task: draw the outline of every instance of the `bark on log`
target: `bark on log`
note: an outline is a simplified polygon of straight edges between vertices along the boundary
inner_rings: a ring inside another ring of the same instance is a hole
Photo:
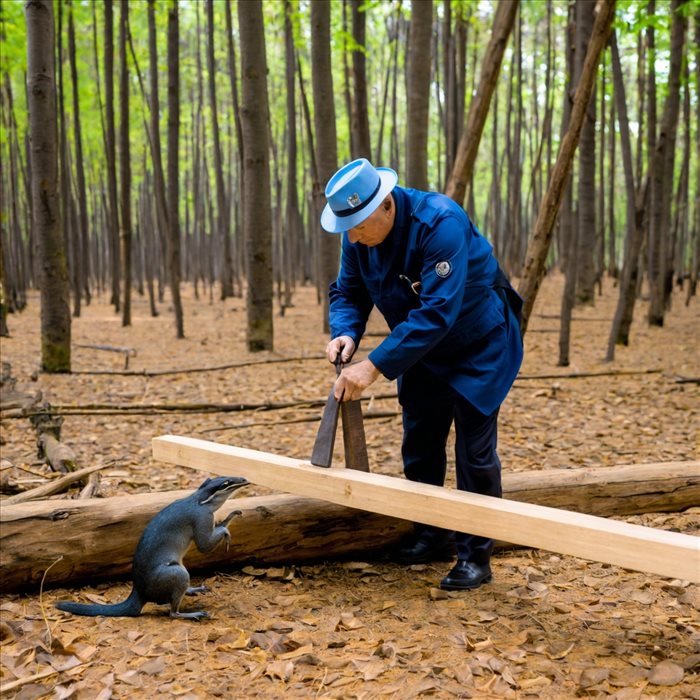
[[[0,515],[0,593],[36,588],[48,567],[61,557],[48,573],[45,587],[80,581],[94,581],[129,573],[133,551],[146,523],[160,509],[191,491],[177,491],[88,500],[53,500],[1,506]],[[218,513],[217,521],[236,509],[242,514],[231,523],[232,543],[228,553],[223,546],[206,555],[192,551],[185,561],[191,572],[211,567],[224,568],[249,563],[296,563],[333,558],[376,555],[396,545],[400,537],[410,531],[411,525],[406,521],[350,509],[322,501],[287,495],[272,495],[229,500]],[[551,470],[504,475],[504,497],[603,517],[655,512],[675,512],[700,504],[700,462],[691,461],[589,469]]]

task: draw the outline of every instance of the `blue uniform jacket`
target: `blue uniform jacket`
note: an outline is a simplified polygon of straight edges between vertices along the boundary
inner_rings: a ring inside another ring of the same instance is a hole
[[[330,320],[331,336],[349,335],[358,347],[371,311],[375,305],[388,323],[391,333],[368,357],[384,376],[393,380],[419,362],[454,389],[485,415],[490,415],[504,400],[518,372],[523,356],[517,313],[506,302],[506,296],[494,287],[499,270],[491,245],[478,231],[462,208],[445,195],[397,187],[392,191],[397,207],[394,226],[384,242],[374,247],[351,243],[343,233],[339,276],[330,288]]]

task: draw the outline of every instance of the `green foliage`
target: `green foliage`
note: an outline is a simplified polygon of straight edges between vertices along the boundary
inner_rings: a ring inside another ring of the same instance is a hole
[[[390,165],[390,133],[394,130],[399,146],[399,176],[404,159],[406,131],[406,40],[411,11],[409,0],[367,0],[359,7],[367,16],[367,46],[358,46],[352,35],[350,9],[339,1],[331,2],[331,44],[339,160],[350,159],[349,121],[345,100],[345,65],[352,66],[352,51],[363,51],[366,55],[369,120],[373,150],[378,142],[387,81],[391,81],[394,50],[398,52],[396,124],[391,120],[391,89],[385,119],[380,164]],[[181,125],[180,143],[181,214],[194,205],[192,187],[183,186],[191,179],[196,140],[201,141],[213,192],[211,108],[207,85],[206,51],[208,36],[204,1],[179,0]],[[75,0],[72,5],[76,30],[76,49],[83,145],[89,190],[103,191],[105,177],[104,142],[100,104],[105,102],[103,3],[92,0]],[[520,161],[523,201],[531,190],[533,168],[542,137],[547,69],[546,2],[521,2],[520,7],[523,52],[522,117],[523,128]],[[637,45],[639,33],[653,26],[656,40],[655,65],[660,106],[665,96],[671,15],[670,0],[657,0],[655,14],[649,15],[646,4],[637,0],[618,0],[616,25],[627,89],[627,97],[633,130],[642,122],[636,86],[638,68]],[[129,17],[133,53],[129,48],[130,94],[130,123],[134,197],[151,166],[148,140],[149,106],[142,94],[136,68],[140,71],[146,96],[150,95],[147,8],[147,2],[131,2]],[[284,29],[286,3],[279,0],[264,0],[271,133],[274,141],[274,187],[288,187],[284,181],[287,135]],[[26,35],[22,0],[0,0],[0,74],[9,76],[20,144],[27,129],[25,89]],[[230,76],[224,0],[214,0],[216,90],[224,163],[234,203],[238,196],[237,143]],[[443,37],[445,12],[444,1],[434,0],[435,58],[431,91],[429,158],[429,181],[435,190],[445,185]],[[496,5],[494,1],[452,0],[452,32],[459,16],[467,21],[465,118],[480,75],[482,57],[490,35]],[[552,1],[552,64],[550,104],[554,110],[552,121],[552,159],[558,149],[567,82],[565,54],[567,2]],[[492,158],[494,107],[480,144],[474,184],[475,219],[485,221],[494,173]],[[294,42],[313,121],[310,52],[310,1],[290,0]],[[514,43],[510,39],[497,90],[498,112],[497,149],[502,160],[509,122],[514,118]],[[173,0],[156,0],[160,112],[159,118],[163,144],[167,127],[167,12]],[[62,54],[64,59],[63,90],[69,142],[73,149],[75,134],[67,33],[69,4],[56,0],[56,13],[63,12]],[[299,151],[297,184],[302,201],[311,188],[307,136],[297,78],[296,110]],[[119,3],[114,2],[115,97],[118,101],[118,45]],[[0,155],[6,163],[9,141],[5,111],[0,122]],[[237,70],[241,68],[235,0],[231,2]],[[691,0],[683,5],[683,12],[696,18],[700,12],[700,0]],[[613,100],[609,64],[606,69],[606,104]],[[501,195],[506,196],[507,169],[500,170]],[[691,83],[691,104],[698,103],[697,86]],[[692,74],[698,51],[690,51],[688,57]]]

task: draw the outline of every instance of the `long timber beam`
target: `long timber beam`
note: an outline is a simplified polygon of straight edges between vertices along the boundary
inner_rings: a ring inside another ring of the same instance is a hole
[[[253,483],[293,494],[321,499],[349,507],[473,534],[658,575],[700,583],[700,538],[696,537],[538,505],[490,497],[413,482],[400,478],[345,469],[325,469],[312,466],[310,462],[204,440],[178,436],[162,436],[152,439],[153,457],[158,460],[205,471],[213,474],[243,476]]]

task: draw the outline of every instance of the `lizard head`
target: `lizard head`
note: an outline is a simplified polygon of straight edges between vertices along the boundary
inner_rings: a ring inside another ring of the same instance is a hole
[[[243,477],[229,476],[231,477],[218,477],[206,479],[200,486],[197,492],[198,496],[198,501],[200,505],[208,504],[212,506],[216,509],[220,507],[234,491],[250,483]]]

